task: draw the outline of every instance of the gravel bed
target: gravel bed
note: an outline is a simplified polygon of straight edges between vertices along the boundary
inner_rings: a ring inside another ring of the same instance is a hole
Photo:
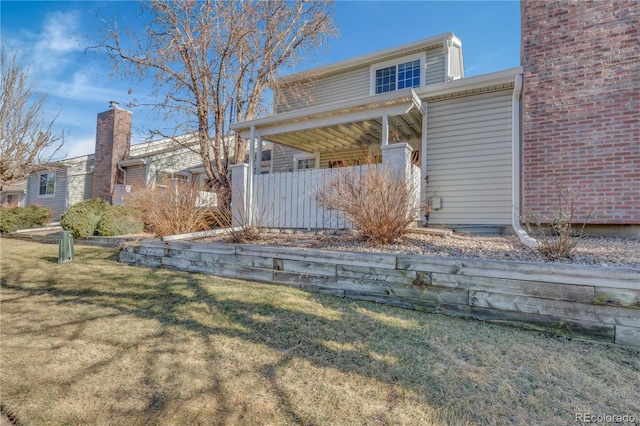
[[[453,233],[447,236],[441,236],[410,233],[397,243],[380,246],[371,245],[354,231],[341,231],[330,235],[288,230],[277,233],[265,232],[249,244],[253,244],[287,246],[349,251],[418,254],[433,256],[537,262],[562,263],[579,265],[640,268],[640,240],[608,237],[583,237],[573,250],[570,258],[552,262],[547,261],[534,249],[526,247],[515,235],[499,235],[491,236]],[[201,242],[229,242],[228,236],[223,235],[197,240]]]

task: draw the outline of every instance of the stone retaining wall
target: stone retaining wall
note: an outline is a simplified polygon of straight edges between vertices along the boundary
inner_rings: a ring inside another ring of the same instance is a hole
[[[640,347],[640,269],[589,267],[540,263],[530,263],[388,254],[346,252],[287,247],[177,242],[146,240],[125,247],[120,254],[120,262],[155,267],[168,267],[188,271],[295,286],[306,290],[387,304],[423,311],[458,316],[511,325],[562,335]]]

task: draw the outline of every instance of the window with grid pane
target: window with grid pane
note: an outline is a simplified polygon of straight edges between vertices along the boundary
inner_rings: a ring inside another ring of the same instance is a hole
[[[376,94],[383,93],[395,90],[396,84],[396,66],[386,68],[382,69],[376,71]]]
[[[398,75],[397,88],[400,89],[411,87],[418,87],[420,84],[420,60],[415,60],[409,62],[398,65]]]
[[[315,167],[315,162],[316,162],[315,158],[309,158],[305,159],[301,159],[297,160],[297,170],[314,169]]]
[[[421,79],[421,63],[420,59],[414,60],[375,70],[375,93],[378,94],[413,87],[419,87]]]

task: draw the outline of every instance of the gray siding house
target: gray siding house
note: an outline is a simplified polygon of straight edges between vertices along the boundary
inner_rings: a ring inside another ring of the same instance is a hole
[[[407,143],[410,147],[413,164],[419,167],[422,201],[433,206],[428,223],[433,226],[500,226],[507,230],[519,227],[516,219],[519,215],[519,134],[521,67],[464,79],[461,41],[451,32],[281,78],[276,82],[274,114],[268,117],[232,124],[231,128],[250,140],[251,145],[261,145],[262,140],[273,142],[272,173],[293,173],[302,170],[358,165],[363,157],[380,161],[382,148],[395,143]]]
[[[49,209],[55,221],[71,206],[79,202],[95,197],[100,197],[114,204],[120,203],[126,192],[162,183],[170,178],[182,177],[188,180],[191,176],[190,169],[201,164],[200,157],[194,152],[170,139],[163,139],[134,145],[130,145],[131,131],[131,113],[113,103],[112,108],[98,115],[96,138],[96,153],[63,160],[42,166],[27,178],[25,205],[39,205]],[[185,135],[181,138],[188,143],[189,136]]]

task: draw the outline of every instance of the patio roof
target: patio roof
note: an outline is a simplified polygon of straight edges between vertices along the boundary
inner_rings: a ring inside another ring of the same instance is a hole
[[[420,138],[422,134],[423,108],[430,102],[513,88],[515,76],[522,73],[521,66],[510,69],[468,78],[438,83],[415,89],[407,89],[301,109],[252,120],[231,124],[230,129],[240,133],[243,138],[249,138],[251,127],[255,125],[256,135],[266,140],[308,152],[324,152],[356,147],[364,147],[381,144],[382,135],[382,117],[387,115],[389,132],[401,140]]]
[[[231,129],[240,133],[243,138],[249,138],[251,126],[255,126],[256,134],[269,141],[309,152],[323,152],[355,147],[364,147],[381,144],[382,126],[382,117],[386,115],[388,119],[390,132],[405,140],[420,137],[422,124],[422,103],[412,88],[399,91],[307,108],[263,118],[232,124]]]

